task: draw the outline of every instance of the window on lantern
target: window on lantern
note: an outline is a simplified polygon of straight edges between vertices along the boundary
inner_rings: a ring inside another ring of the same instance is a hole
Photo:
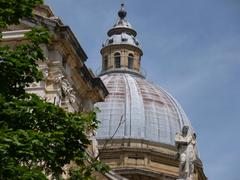
[[[108,42],[110,44],[114,43],[113,42],[113,39],[109,39]]]
[[[129,54],[128,57],[128,67],[129,69],[133,69],[133,64],[134,58],[133,54]]]
[[[108,57],[106,55],[103,60],[103,70],[106,70],[108,66]]]
[[[121,61],[120,52],[119,54],[118,52],[114,54],[114,56],[115,68],[120,68],[121,66]]]

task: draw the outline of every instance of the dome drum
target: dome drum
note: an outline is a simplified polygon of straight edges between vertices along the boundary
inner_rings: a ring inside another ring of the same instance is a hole
[[[134,177],[138,176],[138,179],[144,179],[142,178],[151,179],[158,179],[164,175],[165,179],[174,180],[178,177],[178,164],[175,159],[176,150],[173,146],[165,145],[167,144],[155,143],[150,141],[139,139],[114,139],[108,143],[104,149],[104,144],[106,144],[106,140],[98,139],[101,158],[105,163],[110,164],[112,169],[117,173],[132,180],[131,176],[134,174]],[[159,172],[164,172],[160,175]]]

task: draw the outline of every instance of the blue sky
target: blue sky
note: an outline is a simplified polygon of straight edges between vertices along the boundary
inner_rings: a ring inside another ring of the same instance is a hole
[[[141,44],[144,55],[142,59],[142,67],[147,71],[147,79],[159,85],[172,94],[180,103],[190,119],[197,133],[198,142],[201,158],[204,164],[205,173],[210,180],[239,180],[240,144],[240,80],[240,0],[235,0],[125,0],[126,8],[128,12],[127,18],[138,33],[138,38]],[[114,24],[117,18],[117,12],[123,0],[46,0],[47,4],[49,4],[54,11],[56,15],[60,17],[66,25],[69,25],[89,57],[87,65],[95,71],[100,67],[101,57],[99,52],[101,47],[102,42],[106,40],[106,33],[110,27]]]

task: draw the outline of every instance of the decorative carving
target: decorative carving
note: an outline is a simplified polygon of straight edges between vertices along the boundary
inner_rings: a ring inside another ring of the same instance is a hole
[[[46,68],[42,70],[43,76],[45,81],[46,78],[47,79],[48,79],[49,73],[49,72],[48,68]]]
[[[182,132],[176,134],[175,139],[175,144],[177,148],[178,152],[178,156],[180,161],[179,168],[179,179],[177,180],[194,180],[194,162],[196,159],[196,153],[195,149],[196,141],[196,134],[194,133],[190,133],[189,130],[189,126],[185,126],[182,128]]]
[[[76,99],[75,93],[71,93],[69,97],[69,99],[71,103],[75,103]]]
[[[59,73],[55,79],[54,82],[57,83],[61,83],[62,79],[63,80],[64,77],[65,76]]]
[[[91,142],[91,148],[87,149],[91,151],[90,152],[93,156],[94,157],[98,157],[99,153],[98,147],[98,143],[96,139],[96,131],[94,130],[89,130],[88,133],[88,137]]]
[[[38,82],[35,82],[31,83],[29,87],[33,88],[41,86],[40,85],[40,83]]]
[[[56,88],[58,89],[56,89],[58,93],[63,99],[64,96],[64,101],[66,102],[75,103],[76,101],[76,91],[75,93],[74,89],[68,79],[61,73],[56,71],[57,72],[52,72],[51,76],[52,82],[57,86]]]
[[[73,91],[73,89],[71,85],[70,86],[70,82],[67,87],[66,92],[67,94],[71,94]]]
[[[67,95],[68,93],[67,92],[70,85],[70,83],[65,79],[60,82],[61,89],[62,89],[64,94]]]

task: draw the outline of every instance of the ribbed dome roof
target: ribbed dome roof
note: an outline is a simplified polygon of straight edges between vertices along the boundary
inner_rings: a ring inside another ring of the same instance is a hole
[[[134,139],[141,139],[172,145],[174,145],[174,140],[176,132],[179,132],[184,125],[191,125],[187,117],[181,107],[175,99],[164,90],[152,84],[143,78],[137,75],[125,73],[111,73],[101,76],[101,77],[110,94],[106,97],[105,102],[97,103],[96,106],[102,111],[97,114],[97,118],[101,123],[97,133],[97,139],[109,139],[115,132],[118,129],[113,139],[131,138]]]

